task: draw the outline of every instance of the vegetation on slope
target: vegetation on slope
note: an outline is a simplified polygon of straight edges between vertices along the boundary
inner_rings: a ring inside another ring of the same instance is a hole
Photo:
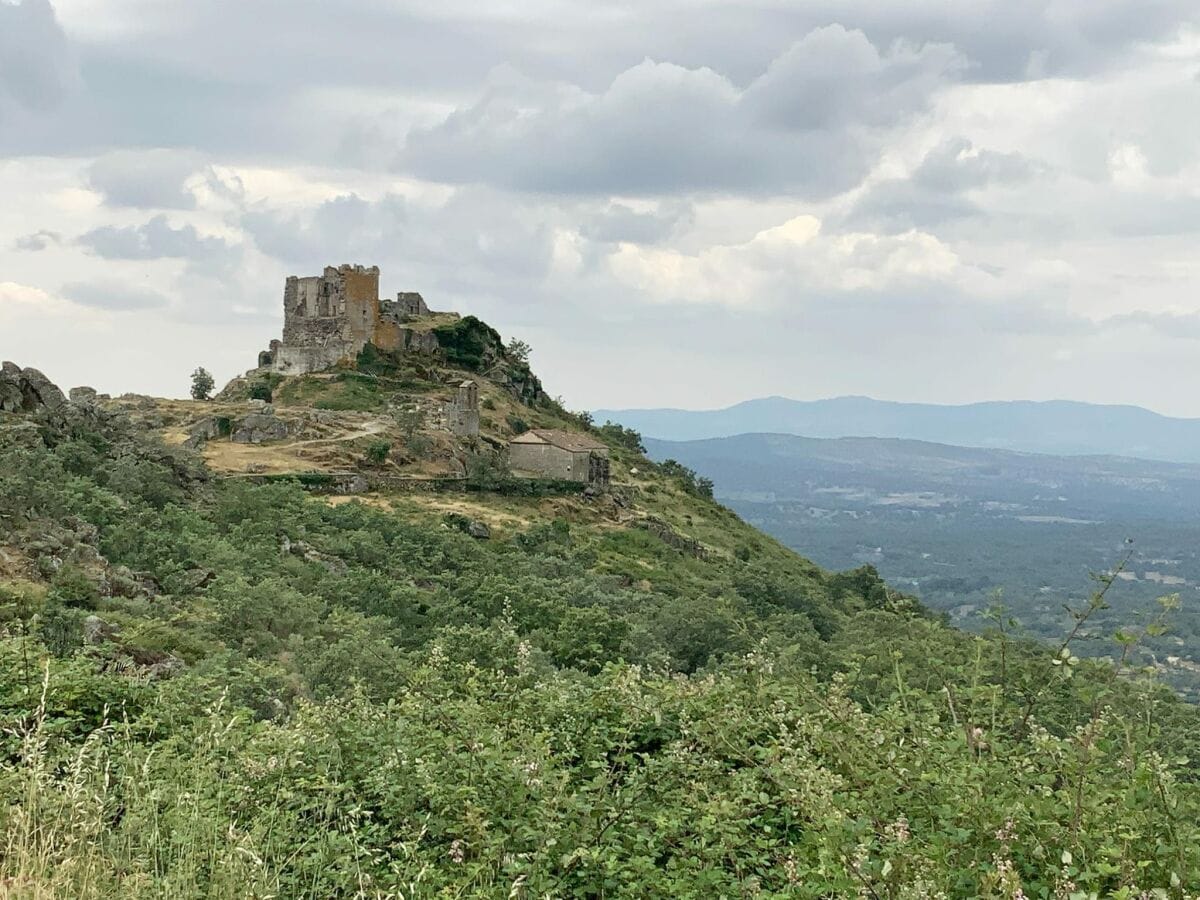
[[[1197,712],[1161,687],[1059,649],[951,631],[866,569],[832,575],[793,555],[705,497],[693,474],[643,460],[631,435],[606,430],[635,503],[669,526],[664,533],[606,513],[601,498],[403,496],[330,503],[307,494],[299,483],[212,477],[194,452],[172,447],[106,407],[76,403],[30,427],[11,417],[0,441],[0,835],[0,892],[17,897],[471,896],[1186,897],[1200,879],[1200,795],[1195,780]],[[446,514],[454,502],[504,523],[487,542],[467,537]],[[665,537],[684,527],[712,553],[679,550]],[[570,418],[548,406],[529,415]]]

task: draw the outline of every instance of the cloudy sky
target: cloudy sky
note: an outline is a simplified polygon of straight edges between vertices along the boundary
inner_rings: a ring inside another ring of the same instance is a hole
[[[222,380],[248,368],[280,327],[283,279],[344,261],[380,265],[384,293],[418,289],[434,307],[474,313],[534,346],[534,366],[571,407],[716,406],[767,393],[809,398],[848,394],[941,402],[1018,398],[1132,402],[1173,414],[1200,416],[1200,5],[1194,0],[488,0],[53,0],[0,0],[0,356],[41,368],[61,383],[182,396],[192,367],[204,364]]]

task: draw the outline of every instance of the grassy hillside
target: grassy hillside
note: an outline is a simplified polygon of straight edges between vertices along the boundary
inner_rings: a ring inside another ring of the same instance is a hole
[[[606,494],[511,479],[501,453],[505,437],[529,425],[591,428],[542,394],[526,368],[467,349],[453,367],[363,358],[357,369],[286,381],[256,375],[209,404],[130,398],[0,418],[0,896],[25,897],[847,897],[1186,896],[1200,885],[1200,795],[1195,780],[1200,716],[1146,676],[1074,657],[1071,634],[1051,649],[997,635],[971,637],[948,628],[866,569],[827,573],[738,520],[690,470],[647,461],[631,432],[591,429],[612,447],[614,488]],[[410,415],[466,375],[483,379],[484,435],[464,443]],[[240,419],[264,384],[290,435],[263,445],[232,444],[219,433],[195,450],[183,444],[200,422]],[[368,478],[372,489],[351,496],[323,492],[347,470]]]

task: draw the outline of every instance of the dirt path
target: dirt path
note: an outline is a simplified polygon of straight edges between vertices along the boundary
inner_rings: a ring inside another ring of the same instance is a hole
[[[344,432],[332,437],[313,439],[278,445],[279,449],[284,449],[288,450],[302,447],[326,444],[346,442],[378,434],[386,430],[390,423],[383,420],[375,420],[356,430]]]

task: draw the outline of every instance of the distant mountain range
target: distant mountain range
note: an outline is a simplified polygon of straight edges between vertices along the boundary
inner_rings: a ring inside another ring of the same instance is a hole
[[[866,437],[908,439],[960,446],[1064,455],[1114,455],[1168,461],[1200,463],[1200,419],[1171,418],[1136,406],[1091,404],[1071,401],[1005,401],[952,405],[886,402],[865,397],[843,397],[812,402],[773,397],[746,401],[724,409],[699,411],[672,409],[596,410],[596,422],[613,421],[640,431],[644,436],[668,440],[694,440],[752,433],[782,433],[819,438]]]

